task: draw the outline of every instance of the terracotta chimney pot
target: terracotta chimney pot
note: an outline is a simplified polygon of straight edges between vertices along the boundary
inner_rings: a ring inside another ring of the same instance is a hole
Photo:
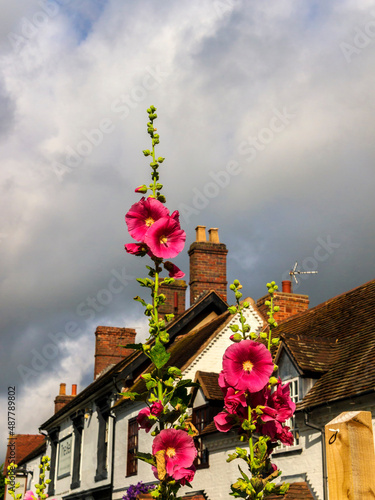
[[[76,396],[77,394],[77,384],[72,384],[72,396]]]
[[[59,395],[66,395],[66,384],[64,383],[60,383],[60,388]]]
[[[214,243],[220,243],[219,238],[218,232],[218,228],[212,228],[208,230],[209,234],[209,242]]]
[[[206,234],[206,230],[205,232],[206,226],[204,226],[198,225],[196,228],[196,242],[205,242],[207,241]]]
[[[283,281],[282,282],[282,292],[287,293],[292,293],[292,284],[290,280],[285,280]]]

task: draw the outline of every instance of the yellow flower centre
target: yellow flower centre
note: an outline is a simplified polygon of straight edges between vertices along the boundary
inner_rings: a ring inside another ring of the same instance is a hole
[[[172,447],[168,447],[166,451],[166,455],[170,458],[174,457],[176,454],[176,452],[174,448]]]
[[[155,220],[150,217],[146,219],[145,222],[146,226],[148,226],[148,227],[152,225],[155,221]]]
[[[163,236],[160,237],[160,243],[162,244],[166,244],[168,240],[167,241],[167,237],[163,235]]]
[[[250,373],[251,372],[254,365],[253,364],[250,360],[246,360],[248,361],[243,362],[243,369],[248,372]]]

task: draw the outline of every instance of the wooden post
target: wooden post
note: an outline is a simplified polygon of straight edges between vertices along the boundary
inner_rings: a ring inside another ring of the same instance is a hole
[[[371,411],[352,411],[342,413],[325,426],[325,431],[328,477],[329,500],[375,500],[375,460],[374,443]]]

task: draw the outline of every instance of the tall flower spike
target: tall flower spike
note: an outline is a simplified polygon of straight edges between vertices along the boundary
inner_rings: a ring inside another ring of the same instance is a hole
[[[162,203],[155,199],[150,197],[146,199],[143,196],[140,201],[132,205],[129,211],[126,215],[125,218],[129,233],[135,240],[143,242],[147,231],[158,219],[169,216],[169,211]]]

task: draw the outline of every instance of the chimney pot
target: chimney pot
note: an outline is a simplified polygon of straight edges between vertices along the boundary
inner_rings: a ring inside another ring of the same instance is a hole
[[[292,288],[291,286],[292,284],[290,280],[285,280],[283,281],[282,282],[282,292],[287,293],[292,293]]]
[[[206,234],[206,230],[205,232],[206,226],[204,226],[198,225],[196,228],[196,242],[205,242],[207,241]]]
[[[60,383],[60,388],[59,395],[66,395],[66,384],[64,383]]]
[[[72,384],[72,396],[76,396],[77,394],[77,384]]]
[[[218,232],[218,228],[212,228],[208,230],[209,234],[209,242],[214,243],[220,243],[219,238]]]

